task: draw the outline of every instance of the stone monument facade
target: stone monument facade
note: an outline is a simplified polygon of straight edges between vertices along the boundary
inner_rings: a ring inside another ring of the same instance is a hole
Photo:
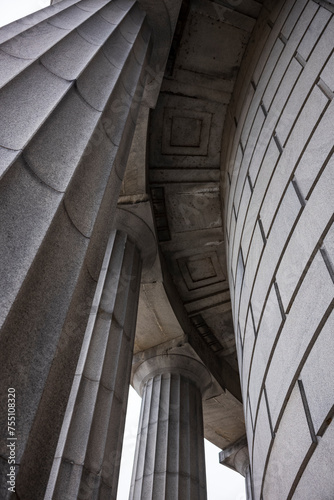
[[[334,2],[330,0],[182,0],[63,0],[0,29],[0,202],[2,275],[0,329],[1,402],[1,499],[6,500],[55,500],[116,499],[129,382],[143,397],[130,499],[207,500],[203,435],[221,448],[220,461],[246,477],[247,500],[325,500],[334,498],[334,478],[331,467],[334,445],[333,307],[334,303]]]

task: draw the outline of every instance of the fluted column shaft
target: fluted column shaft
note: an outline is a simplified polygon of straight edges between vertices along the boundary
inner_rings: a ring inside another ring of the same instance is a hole
[[[132,480],[129,500],[203,500],[207,499],[204,447],[202,404],[202,396],[200,386],[191,374],[181,370],[174,366],[163,369],[158,373],[146,376],[143,389],[142,404]],[[201,372],[201,363],[194,362]]]
[[[2,408],[6,407],[7,387],[15,388],[18,404],[16,423],[19,434],[16,450],[16,490],[20,500],[31,500],[32,491],[36,500],[43,497],[90,309],[110,231],[113,225],[117,202],[145,85],[151,45],[146,15],[133,0],[64,0],[0,30],[0,56],[2,69],[0,77],[0,220],[0,246],[2,282],[0,294],[0,353]],[[2,439],[0,445],[0,476],[5,478],[8,471],[6,442]],[[3,410],[0,414],[0,428],[6,429],[7,415]],[[6,499],[10,493],[2,483],[1,496]]]
[[[96,498],[116,499],[117,487],[129,384],[134,339],[141,271],[141,258],[138,250],[124,232],[113,231],[107,250],[104,264],[92,306],[91,313],[77,367],[46,494],[44,500],[84,500]]]

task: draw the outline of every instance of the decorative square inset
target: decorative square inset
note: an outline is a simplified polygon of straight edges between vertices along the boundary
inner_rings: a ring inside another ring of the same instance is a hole
[[[226,280],[221,268],[216,252],[208,252],[204,254],[195,255],[178,259],[178,264],[187,287],[189,291],[193,290]]]
[[[199,147],[200,145],[202,122],[202,120],[195,118],[177,116],[172,117],[171,132],[171,136],[170,145],[174,147]]]
[[[172,233],[181,233],[189,231],[206,230],[221,227],[222,225],[219,191],[219,186],[214,183],[198,183],[195,185],[186,185],[181,183],[176,186],[173,186],[166,189],[166,204],[168,216]]]
[[[189,110],[169,108],[165,108],[163,120],[162,141],[162,154],[166,155],[203,156],[207,156],[210,136],[211,121],[212,117],[211,113]]]
[[[206,257],[206,258],[195,260],[197,261],[190,261],[186,264],[191,278],[193,282],[197,282],[203,280],[215,277],[217,276],[211,257]]]

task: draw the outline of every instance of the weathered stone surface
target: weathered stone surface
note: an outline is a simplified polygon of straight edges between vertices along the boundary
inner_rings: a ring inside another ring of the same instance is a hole
[[[331,489],[331,479],[320,473],[312,454],[323,464],[330,448],[331,384],[328,329],[333,296],[332,177],[332,53],[333,23],[330,4],[303,1],[265,1],[231,100],[232,90],[243,50],[261,3],[250,0],[231,6],[193,0],[188,10],[183,7],[166,69],[162,95],[152,116],[149,133],[149,180],[162,253],[168,264],[158,259],[142,285],[143,319],[135,350],[160,349],[163,341],[170,353],[188,341],[218,376],[206,406],[206,436],[225,447],[245,432],[240,403],[227,391],[240,398],[232,314],[235,322],[250,452],[253,462],[255,497],[260,497],[262,471],[267,466],[264,497],[280,500],[289,495],[307,495],[311,477],[323,477],[329,487],[317,489],[324,498]],[[2,30],[3,88],[5,122],[0,150],[6,244],[6,307],[10,311],[2,333],[5,373],[9,373],[7,338],[15,331],[15,361],[19,366],[16,380],[23,380],[25,417],[21,427],[18,496],[24,500],[43,497],[50,458],[60,426],[94,291],[116,211],[116,205],[142,98],[155,107],[180,2],[141,0],[153,29],[153,57],[148,49],[150,30],[143,23],[144,14],[132,0],[84,0],[75,4],[67,0]],[[136,318],[128,314],[122,325],[110,322],[108,307],[102,320],[96,321],[97,335],[85,368],[87,386],[103,380],[87,407],[92,408],[90,437],[81,431],[70,443],[78,457],[87,445],[86,467],[63,463],[63,477],[75,479],[68,491],[60,484],[58,496],[77,495],[80,482],[84,487],[80,494],[94,496],[99,488],[101,498],[114,499],[117,458],[109,464],[105,443],[117,451],[122,435],[117,426],[108,426],[108,415],[124,417],[123,384],[115,379],[114,367],[127,371],[130,358],[125,356]],[[190,433],[187,445],[168,444],[167,421],[163,418],[147,453],[152,456],[157,442],[155,475],[147,476],[142,494],[161,496],[166,484],[175,491],[178,454],[186,459],[179,484],[183,497],[195,498],[205,486],[190,481],[189,452],[196,470],[205,467]],[[137,155],[139,142],[146,144],[146,133],[137,138],[129,165],[138,162],[125,184],[122,203],[133,204],[122,210],[140,214],[133,235],[140,233],[145,216],[136,208],[149,205],[144,176],[145,154]],[[260,387],[267,387],[270,412],[277,435],[271,452],[265,401]],[[294,388],[297,377],[304,379],[305,395],[297,401]],[[169,431],[177,437],[187,426],[186,418],[179,429],[171,415]],[[117,322],[123,323],[127,300],[113,310]],[[310,410],[308,443],[305,424],[306,398]],[[231,98],[222,144],[222,123]],[[188,410],[195,414],[193,387]],[[296,450],[285,443],[299,437]],[[110,326],[114,343],[105,345]],[[102,369],[100,358],[112,360]],[[85,424],[78,411],[78,429]],[[277,464],[284,464],[276,482]],[[312,424],[322,437],[314,438]],[[7,283],[7,271],[16,277]],[[176,390],[169,402],[176,405]],[[120,358],[110,348],[118,347]],[[225,215],[226,235],[221,223]]]
[[[23,148],[31,137],[46,119],[52,110],[63,97],[69,88],[71,84],[63,80],[52,74],[39,63],[35,63],[26,69],[6,86],[2,89],[0,97],[1,114],[2,118],[0,129],[0,145],[10,149],[18,150]]]
[[[101,46],[108,38],[112,32],[115,28],[115,26],[111,24],[100,16],[93,16],[83,23],[77,28],[77,32],[86,40],[90,43],[97,46]],[[105,0],[104,3],[108,3]]]
[[[29,435],[46,382],[57,347],[60,334],[79,273],[88,242],[74,227],[61,205],[51,224],[49,220],[48,238],[43,240],[38,253],[38,257],[30,267],[30,271],[23,283],[2,329],[2,383],[7,387],[13,387],[17,388],[21,404],[25,411],[18,414],[17,423],[20,438],[17,450],[17,459],[21,461],[29,439]],[[13,335],[16,343],[8,341]],[[19,368],[13,372],[12,363]],[[43,280],[41,280],[41,268],[43,272]],[[35,227],[40,230],[36,222]],[[33,249],[30,243],[30,252]]]
[[[34,26],[25,30],[24,32],[5,42],[1,45],[1,49],[5,52],[15,57],[31,60],[38,58],[46,50],[52,47],[56,43],[58,42],[67,34],[66,31],[50,24],[46,21],[42,21]]]
[[[25,150],[24,155],[30,167],[39,178],[49,186],[58,191],[65,192],[69,182],[87,146],[89,149],[89,141],[94,131],[100,117],[101,113],[93,109],[83,100],[75,89],[71,88],[67,95],[47,121],[44,124]]]
[[[95,0],[97,1],[91,0],[82,0],[78,6],[81,9],[85,11],[91,12],[97,10],[95,9],[100,9],[110,2],[107,0]]]
[[[118,190],[120,181],[116,175],[114,163],[117,153],[117,149],[107,137],[102,127],[100,121],[92,138],[96,138],[96,144],[90,141],[89,145],[90,147],[83,156],[78,165],[75,175],[70,183],[64,199],[65,206],[70,217],[75,226],[86,236],[91,236],[93,229],[101,204],[102,200],[105,195],[107,185],[112,186],[115,193]]]
[[[310,459],[293,495],[293,500],[302,500],[308,496],[314,496],[326,500],[330,500],[334,493],[334,480],[330,465],[331,464],[334,442],[334,425],[332,422],[328,429],[322,438],[319,438],[319,444]]]
[[[334,55],[332,55],[329,59],[324,68],[320,76],[323,81],[327,84],[332,91],[334,91],[333,69],[334,65]]]
[[[328,348],[326,327],[333,304],[333,268],[331,235],[328,231],[332,223],[332,147],[330,122],[332,113],[331,54],[328,44],[333,32],[331,8],[319,7],[314,1],[278,2],[270,30],[259,23],[254,33],[254,44],[246,56],[229,110],[231,118],[224,132],[225,168],[229,173],[222,193],[225,197],[225,226],[228,233],[228,265],[235,326],[239,351],[248,438],[252,463],[254,495],[256,499],[298,498],[298,482],[304,486],[302,490],[307,498],[306,487],[312,472],[308,467],[311,455],[319,444],[311,427],[325,435],[325,419],[331,410],[330,382],[332,375],[327,361],[323,361],[324,375],[315,358],[323,359]],[[270,427],[261,424],[261,389],[266,387],[273,429],[276,434],[271,452],[267,445],[260,454],[256,449]],[[305,367],[305,400],[291,403],[296,390],[296,378],[301,377]],[[240,303],[238,289],[239,241],[243,252],[245,266]],[[257,332],[256,342],[251,342],[248,333],[252,326],[249,317],[250,306]],[[250,187],[251,193],[247,210],[243,208],[245,193]],[[261,475],[266,467],[263,492]],[[307,423],[307,404],[312,411]],[[246,330],[246,336],[242,346],[243,334]],[[263,251],[260,244],[262,236]]]
[[[249,396],[252,408],[257,408],[260,393],[264,375],[269,363],[269,357],[276,337],[282,324],[282,314],[279,305],[274,285],[273,284],[268,296],[259,328],[258,333],[258,339],[254,349],[252,363],[249,376]]]
[[[332,102],[325,111],[323,116],[307,146],[303,154],[295,172],[295,176],[300,190],[304,198],[307,199],[310,197],[310,190],[313,188],[319,174],[326,160],[330,157],[334,139],[333,132],[331,125],[333,120],[334,106],[334,102]]]
[[[277,280],[281,289],[282,300],[286,309],[289,305],[295,289],[307,264],[311,258],[312,254],[326,227],[334,211],[334,200],[331,195],[333,191],[334,181],[333,173],[334,159],[331,159],[315,187],[309,200],[301,216],[298,224],[292,236],[277,273]],[[300,238],[302,234],[304,244],[300,245]],[[296,256],[296,248],[298,248],[298,252]]]
[[[2,87],[6,84],[12,79],[26,67],[30,64],[30,61],[11,56],[0,50],[0,60],[1,68],[0,83],[0,87]]]
[[[89,313],[90,300],[96,284],[87,271],[92,269],[98,275],[107,239],[114,221],[114,216],[123,174],[129,152],[143,88],[143,74],[138,59],[146,66],[144,37],[140,36],[137,57],[133,59],[134,69],[121,63],[125,75],[131,75],[131,95],[121,86],[110,85],[106,95],[96,89],[104,85],[96,75],[92,83],[98,95],[103,95],[101,110],[110,101],[110,107],[104,115],[86,102],[72,83],[90,63],[100,45],[118,28],[94,12],[108,2],[79,2],[66,16],[53,17],[57,26],[45,22],[37,25],[33,42],[29,38],[35,27],[28,31],[24,47],[23,38],[8,41],[5,49],[20,57],[17,61],[24,66],[22,57],[44,57],[42,62],[29,60],[29,66],[21,71],[8,66],[7,77],[11,80],[1,90],[2,118],[8,122],[1,128],[1,180],[4,240],[6,248],[2,257],[5,268],[4,301],[5,326],[1,333],[4,383],[20,387],[20,445],[17,450],[17,459],[21,463],[16,485],[21,499],[27,500],[33,489],[36,499],[43,498],[52,458],[65,409],[75,365]],[[12,333],[16,337],[12,362],[20,368],[12,375],[9,364],[8,338]],[[120,447],[119,428],[111,427],[107,439]],[[122,107],[122,95],[127,95],[127,110],[120,121],[121,111],[111,106]],[[134,327],[133,317],[124,321],[126,339]],[[117,484],[105,474],[104,479],[115,495]],[[118,141],[119,151],[106,135],[103,126]],[[54,429],[50,424],[50,414],[54,415]],[[2,51],[7,61],[14,57]],[[124,387],[118,384],[116,398]],[[140,90],[134,99],[133,87]],[[121,404],[121,413],[124,420],[125,408]],[[49,11],[56,15],[60,7]],[[130,356],[125,369],[130,370]],[[80,24],[75,36],[73,28]],[[112,466],[117,468],[118,456]],[[121,18],[128,16],[126,8]],[[112,66],[103,54],[107,66]],[[90,71],[94,74],[96,68],[92,65]],[[72,2],[62,2],[68,7]]]
[[[106,56],[112,65],[120,69],[122,69],[123,66],[130,51],[132,45],[123,36],[118,29],[114,30],[112,34],[106,42],[103,47],[103,52]]]
[[[324,27],[328,22],[331,16],[330,11],[324,8],[320,8],[312,20],[311,24],[307,26],[307,30],[304,37],[302,41],[298,47],[298,52],[306,61],[309,57],[312,50],[320,37]],[[311,4],[310,7],[316,8],[316,6]]]
[[[49,484],[45,498],[60,498],[60,490],[65,495],[70,495],[87,487],[90,476],[95,477],[95,490],[99,489],[101,480],[112,488],[112,497],[115,498],[118,480],[119,460],[121,449],[128,389],[129,384],[124,382],[130,379],[131,362],[135,329],[135,321],[130,324],[125,333],[126,317],[130,315],[135,317],[138,299],[141,266],[139,253],[134,244],[130,242],[126,234],[118,232],[111,235],[99,280],[77,367],[71,394],[59,440]],[[69,462],[76,466],[68,468]]]
[[[256,305],[253,310],[254,314],[254,321],[257,328],[261,316],[266,295],[269,287],[274,278],[274,274],[283,249],[286,241],[289,237],[291,231],[301,209],[301,204],[291,182],[286,191],[273,223],[269,237],[264,250],[260,264],[261,268],[258,271],[256,276],[252,295],[253,301]]]
[[[252,477],[255,499],[261,498],[260,492],[261,492],[262,483],[266,459],[272,439],[272,435],[268,415],[264,392],[262,390],[262,395],[259,404],[259,410],[258,408],[256,427],[254,433],[254,438],[252,462],[253,465],[252,470]]]
[[[99,11],[99,15],[112,24],[118,25],[125,16],[126,12],[135,4],[134,0],[131,2],[124,3],[116,1],[109,3]]]
[[[4,176],[8,169],[18,156],[19,156],[20,152],[0,147],[0,179]]]
[[[121,71],[112,65],[102,51],[99,51],[92,60],[89,65],[80,76],[77,81],[77,87],[79,92],[85,100],[95,109],[101,111],[104,109]],[[99,85],[95,85],[98,81]]]
[[[317,253],[299,290],[295,298],[293,307],[289,313],[275,350],[275,354],[270,366],[267,378],[268,398],[271,404],[273,417],[273,425],[276,425],[277,418],[281,410],[284,399],[298,367],[302,361],[302,357],[308,347],[319,324],[322,320],[331,302],[333,295],[334,286],[324,262],[319,252]],[[280,368],[283,364],[286,367],[283,373]],[[290,349],[286,349],[287,342]]]
[[[75,80],[88,64],[90,60],[99,49],[99,47],[91,44],[83,38],[75,31],[71,31],[67,36],[45,53],[42,55],[41,60],[42,64],[53,73],[62,78],[69,80]]]
[[[3,179],[0,187],[2,200],[1,211],[2,229],[3,233],[1,239],[3,247],[2,252],[3,279],[2,284],[2,315],[1,320],[2,324],[20,288],[34,257],[40,246],[52,220],[55,212],[61,202],[62,196],[37,180],[27,168],[21,156],[14,164]],[[20,245],[23,237],[26,245]],[[8,228],[4,225],[7,220]]]
[[[287,497],[302,464],[312,444],[311,437],[298,385],[296,384],[292,392],[273,443],[270,459],[263,482],[263,496],[267,498],[269,493],[271,499],[276,500]]]
[[[332,410],[333,394],[333,373],[328,368],[331,364],[331,354],[333,351],[333,342],[334,312],[328,318],[325,324],[319,334],[301,372],[300,377],[303,382],[313,424],[316,433],[318,433],[322,425]],[[318,377],[314,378],[314,371],[318,372]]]

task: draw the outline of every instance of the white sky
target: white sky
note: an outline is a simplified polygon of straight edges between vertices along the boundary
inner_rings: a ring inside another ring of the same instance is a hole
[[[220,449],[205,440],[205,446],[207,477],[208,500],[246,500],[244,478],[239,474],[219,464],[218,456]],[[117,500],[127,500],[130,486],[131,477],[140,407],[140,398],[130,386],[128,410],[124,438],[121,467]],[[3,26],[13,21],[38,10],[45,7],[50,4],[50,0],[0,0],[0,26]]]
[[[50,4],[50,0],[0,0],[0,26],[3,26],[13,21],[45,7]]]

